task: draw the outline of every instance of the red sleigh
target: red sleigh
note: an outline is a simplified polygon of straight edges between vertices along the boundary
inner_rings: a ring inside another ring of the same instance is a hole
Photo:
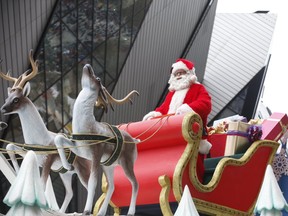
[[[200,183],[196,174],[196,163],[198,155],[198,150],[202,132],[202,122],[200,117],[194,113],[181,116],[167,116],[146,121],[120,125],[120,128],[126,130],[133,136],[142,140],[138,145],[138,157],[134,168],[137,179],[139,183],[139,191],[137,201],[138,206],[143,205],[160,204],[161,210],[163,215],[173,215],[169,203],[176,202],[180,202],[184,186],[188,186],[198,211],[204,213],[211,215],[251,215],[259,194],[267,165],[271,163],[279,144],[273,141],[265,140],[254,142],[246,152],[238,159],[225,157],[220,160],[217,165],[214,172],[210,177],[207,184]],[[118,167],[115,171],[115,190],[111,200],[111,204],[114,209],[114,215],[119,215],[121,207],[129,206],[131,191],[131,185],[126,178],[122,170]],[[105,196],[105,192],[108,186],[103,177],[103,182],[102,187],[103,193],[96,203],[94,210],[95,216]]]

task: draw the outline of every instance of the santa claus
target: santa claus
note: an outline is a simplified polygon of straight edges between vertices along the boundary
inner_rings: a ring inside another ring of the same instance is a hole
[[[203,160],[204,158],[203,154],[209,153],[211,145],[207,140],[207,129],[206,125],[208,116],[211,111],[211,98],[204,86],[197,81],[197,77],[195,73],[195,68],[193,63],[185,59],[177,59],[176,63],[172,64],[171,73],[169,81],[169,92],[166,97],[164,102],[158,107],[144,116],[143,120],[146,120],[163,115],[170,114],[174,114],[179,115],[188,113],[192,111],[196,112],[201,118],[203,122],[204,127],[202,139],[200,143],[199,152],[199,158],[197,159]],[[204,169],[198,167],[201,173],[198,173],[198,177],[202,177]]]

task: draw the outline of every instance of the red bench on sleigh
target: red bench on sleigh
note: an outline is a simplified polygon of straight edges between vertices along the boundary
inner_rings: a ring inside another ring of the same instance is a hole
[[[139,185],[139,191],[137,199],[137,205],[145,205],[160,204],[162,214],[171,216],[173,215],[169,203],[176,202],[180,202],[184,186],[188,186],[198,211],[206,214],[217,215],[252,215],[253,210],[261,187],[267,165],[271,163],[279,144],[273,141],[265,140],[254,142],[246,152],[238,159],[226,157],[218,160],[214,172],[208,176],[211,169],[207,169],[207,173],[204,177],[204,184],[198,180],[196,167],[199,145],[202,133],[202,122],[200,117],[195,112],[181,116],[167,116],[146,121],[120,125],[120,129],[127,130],[134,138],[138,138],[142,141],[137,145],[138,155],[134,169]],[[121,207],[129,206],[131,193],[131,185],[125,176],[121,167],[115,168],[115,189],[110,203],[114,210],[114,215],[119,215]],[[105,192],[108,186],[103,177],[102,188],[103,194],[97,201],[94,208],[94,215],[96,215],[105,196]],[[208,159],[204,162],[209,164]]]

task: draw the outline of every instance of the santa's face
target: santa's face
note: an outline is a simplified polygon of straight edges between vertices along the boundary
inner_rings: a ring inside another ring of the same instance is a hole
[[[169,90],[171,91],[175,91],[184,89],[189,88],[192,83],[192,76],[193,76],[189,70],[188,72],[182,69],[180,69],[171,74],[170,78],[168,82],[169,85],[170,83]]]

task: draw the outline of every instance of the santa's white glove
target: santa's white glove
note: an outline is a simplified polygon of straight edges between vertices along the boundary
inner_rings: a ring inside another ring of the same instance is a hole
[[[178,108],[177,109],[175,113],[176,115],[180,115],[192,112],[193,110],[190,106],[185,103],[183,104]]]
[[[157,117],[162,115],[162,113],[157,111],[152,111],[150,112],[143,117],[142,121],[144,121],[152,118]]]
[[[212,146],[212,144],[208,141],[205,139],[204,139],[200,141],[199,152],[199,153],[204,154],[208,154]]]

